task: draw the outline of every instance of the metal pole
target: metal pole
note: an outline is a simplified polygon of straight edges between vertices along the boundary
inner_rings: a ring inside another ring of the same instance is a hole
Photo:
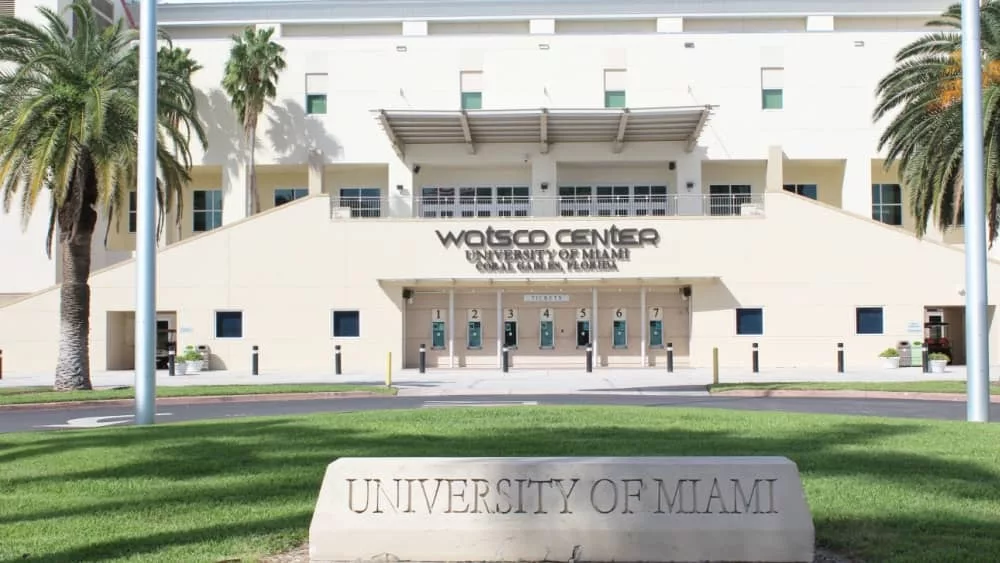
[[[3,362],[2,349],[0,349],[0,380],[2,380],[3,372]]]
[[[966,345],[967,367],[967,420],[971,422],[989,422],[989,357],[987,311],[987,284],[986,201],[984,187],[984,151],[982,101],[982,64],[980,38],[980,0],[962,0],[961,18],[962,24],[963,143],[964,222],[966,285]]]
[[[141,9],[139,40],[138,145],[137,228],[136,239],[136,321],[135,328],[136,368],[135,397],[136,425],[152,425],[155,417],[155,374],[156,316],[155,282],[156,274],[156,209],[157,83],[157,31],[156,14],[157,2],[146,0]]]
[[[586,373],[592,373],[593,369],[593,348],[591,344],[586,345]]]
[[[168,344],[168,372],[169,376],[176,376],[176,351],[172,344]]]
[[[713,385],[719,385],[719,351],[718,347],[713,347]]]
[[[419,373],[424,374],[426,371],[426,349],[425,344],[420,344],[419,351]]]
[[[759,373],[759,348],[758,343],[752,343],[752,373]]]
[[[674,354],[672,342],[668,342],[667,345],[667,357],[666,355],[667,371],[668,373],[672,373],[674,370]]]
[[[252,356],[251,375],[255,376],[259,375],[259,349],[257,345],[252,345]]]
[[[844,373],[845,367],[845,360],[844,343],[837,343],[837,373]]]
[[[506,345],[502,347],[502,369],[503,373],[509,373],[509,349]]]
[[[342,375],[342,364],[341,345],[335,345],[335,375]]]

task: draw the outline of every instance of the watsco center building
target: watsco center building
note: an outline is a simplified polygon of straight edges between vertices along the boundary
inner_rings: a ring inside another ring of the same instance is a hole
[[[198,159],[179,224],[173,210],[159,244],[157,300],[162,349],[171,330],[179,346],[206,346],[212,369],[249,370],[252,346],[259,346],[262,370],[330,372],[335,344],[341,346],[345,372],[381,372],[389,352],[395,367],[416,367],[422,343],[431,368],[498,368],[503,345],[510,347],[512,368],[583,367],[585,345],[594,344],[596,366],[662,369],[671,342],[678,366],[707,367],[717,346],[721,365],[748,367],[754,342],[760,346],[761,366],[835,369],[837,343],[843,343],[849,367],[877,366],[879,352],[902,342],[947,336],[957,364],[964,363],[964,259],[960,229],[916,239],[905,188],[876,147],[884,125],[871,123],[876,84],[891,68],[898,49],[929,31],[924,25],[949,5],[942,0],[830,1],[589,0],[357,2],[319,1],[162,2],[160,25],[204,67],[195,76],[210,144]],[[45,373],[54,367],[58,340],[58,262],[43,255],[47,214],[43,210],[22,233],[16,214],[0,217],[0,344],[8,371]],[[256,163],[262,212],[249,217],[243,186],[247,149],[220,83],[232,36],[246,25],[274,27],[288,63],[275,100],[260,119]],[[120,217],[111,218],[108,246],[95,236],[91,340],[93,369],[126,370],[134,368],[134,197]],[[991,353],[1000,351],[993,315],[1000,274],[990,262]],[[31,16],[35,6],[17,2],[17,14]]]

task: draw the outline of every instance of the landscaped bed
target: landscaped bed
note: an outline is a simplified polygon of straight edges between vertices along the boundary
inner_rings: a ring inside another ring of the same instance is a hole
[[[157,397],[185,397],[304,393],[359,392],[368,392],[382,394],[395,394],[396,389],[374,385],[318,384],[273,384],[271,385],[225,385],[203,386],[159,386],[156,390]],[[45,387],[0,387],[0,405],[109,400],[134,398],[134,389],[130,388],[104,389],[62,392]]]
[[[925,393],[942,393],[965,394],[967,386],[966,381],[904,381],[900,382],[775,382],[753,383],[728,383],[711,385],[709,390],[714,393],[749,390],[757,391],[790,390],[855,391]],[[1000,384],[993,383],[991,387],[991,394],[1000,395]]]
[[[245,561],[300,546],[305,539],[325,466],[339,456],[786,455],[799,464],[821,547],[868,561],[985,561],[1000,551],[1000,425],[780,413],[637,407],[522,407],[516,408],[434,409],[227,420],[109,429],[0,435],[0,560],[208,562],[241,558]]]

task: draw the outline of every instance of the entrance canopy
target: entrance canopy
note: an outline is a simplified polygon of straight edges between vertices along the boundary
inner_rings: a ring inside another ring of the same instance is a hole
[[[692,106],[688,107],[574,110],[560,109],[424,111],[420,110],[375,110],[376,116],[397,152],[402,155],[409,144],[465,144],[470,153],[474,153],[479,143],[539,143],[541,152],[545,153],[551,143],[585,142],[609,142],[613,152],[618,153],[626,142],[659,141],[685,141],[687,151],[692,151],[714,106]]]
[[[558,277],[490,277],[485,276],[473,278],[429,278],[411,279],[399,278],[378,280],[380,285],[385,286],[416,288],[491,288],[495,289],[512,288],[554,288],[567,289],[578,288],[582,289],[612,287],[666,287],[718,283],[722,278],[714,276],[648,277],[650,278],[632,277],[570,278]]]

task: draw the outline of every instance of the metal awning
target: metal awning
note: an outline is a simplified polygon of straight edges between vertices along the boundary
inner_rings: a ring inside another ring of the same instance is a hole
[[[398,153],[402,156],[407,145],[420,144],[464,144],[472,155],[481,143],[539,143],[541,152],[546,153],[551,143],[591,142],[608,142],[615,153],[621,152],[625,143],[649,141],[677,141],[686,143],[686,151],[692,151],[714,106],[690,106],[686,107],[573,110],[555,109],[513,110],[462,110],[440,111],[400,110],[375,110],[376,117]]]
[[[399,287],[441,289],[462,287],[467,288],[486,288],[499,289],[504,288],[528,290],[540,290],[560,288],[625,287],[673,287],[689,285],[694,286],[719,283],[722,277],[718,275],[712,275],[645,277],[626,276],[616,277],[583,277],[573,278],[555,275],[547,276],[543,274],[533,277],[514,276],[508,277],[449,277],[427,278],[381,278],[376,281],[383,287]]]

